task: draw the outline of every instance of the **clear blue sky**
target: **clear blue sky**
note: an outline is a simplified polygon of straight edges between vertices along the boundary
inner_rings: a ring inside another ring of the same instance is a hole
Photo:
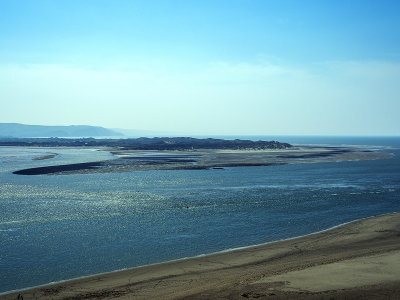
[[[54,125],[84,124],[118,128],[157,130],[184,134],[347,135],[400,135],[400,22],[400,1],[269,1],[265,0],[229,1],[116,1],[42,1],[12,1],[2,0],[0,7],[0,122]]]

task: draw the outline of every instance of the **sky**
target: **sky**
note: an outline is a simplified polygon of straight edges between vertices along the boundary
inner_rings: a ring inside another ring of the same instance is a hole
[[[91,125],[107,127],[168,132],[187,135],[400,135],[400,1],[306,0],[302,1],[272,0],[164,0],[83,0],[0,0],[0,122],[49,125]]]

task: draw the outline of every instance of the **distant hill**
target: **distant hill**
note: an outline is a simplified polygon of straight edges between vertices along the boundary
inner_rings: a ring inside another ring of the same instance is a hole
[[[13,137],[20,138],[43,137],[109,137],[113,136],[114,137],[123,136],[123,134],[119,132],[101,127],[95,126],[80,125],[62,126],[54,126],[32,125],[28,125],[16,123],[0,123],[0,137]]]
[[[0,139],[0,146],[26,146],[49,147],[55,147],[59,146],[66,147],[117,147],[126,150],[186,150],[209,149],[237,149],[235,150],[246,149],[260,150],[267,149],[282,149],[291,148],[292,145],[275,141],[261,141],[241,140],[237,139],[233,140],[215,139],[214,138],[200,139],[188,137],[156,137],[154,138],[124,138],[120,139],[106,138],[104,139],[98,138],[18,138]]]

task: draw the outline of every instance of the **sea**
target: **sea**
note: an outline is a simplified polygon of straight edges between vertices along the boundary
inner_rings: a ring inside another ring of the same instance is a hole
[[[388,159],[294,164],[270,166],[225,168],[221,170],[166,170],[100,174],[14,176],[13,171],[30,167],[111,159],[112,155],[99,149],[0,147],[0,293],[101,273],[235,249],[306,235],[328,229],[341,224],[362,218],[400,211],[400,137],[297,137],[241,136],[236,138],[275,140],[300,145],[356,146],[394,154]],[[43,160],[34,159],[57,152],[57,157]]]

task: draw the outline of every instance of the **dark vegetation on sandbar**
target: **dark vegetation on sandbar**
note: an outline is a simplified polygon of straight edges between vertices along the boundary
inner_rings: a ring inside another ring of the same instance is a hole
[[[71,147],[117,147],[121,149],[132,150],[180,150],[203,149],[233,149],[237,150],[244,149],[282,149],[291,148],[292,145],[275,141],[261,141],[241,140],[237,139],[233,140],[215,139],[214,138],[200,139],[188,137],[156,137],[153,138],[119,139],[105,139],[83,138],[74,139],[56,138],[4,138],[0,140],[0,146],[27,146],[50,147],[64,146]]]
[[[299,155],[293,154],[278,155],[277,157],[279,158],[288,159],[309,159],[314,158],[329,157],[337,154],[341,154],[348,153],[352,151],[351,149],[339,149],[335,147],[329,147],[330,151],[326,152],[316,153],[311,153]],[[366,150],[359,150],[362,152],[370,152],[372,151]]]
[[[86,163],[81,163],[64,165],[60,165],[41,167],[32,168],[15,171],[14,170],[13,174],[22,175],[38,175],[51,174],[60,172],[73,171],[85,170],[94,169],[101,166],[103,162],[90,162]]]

